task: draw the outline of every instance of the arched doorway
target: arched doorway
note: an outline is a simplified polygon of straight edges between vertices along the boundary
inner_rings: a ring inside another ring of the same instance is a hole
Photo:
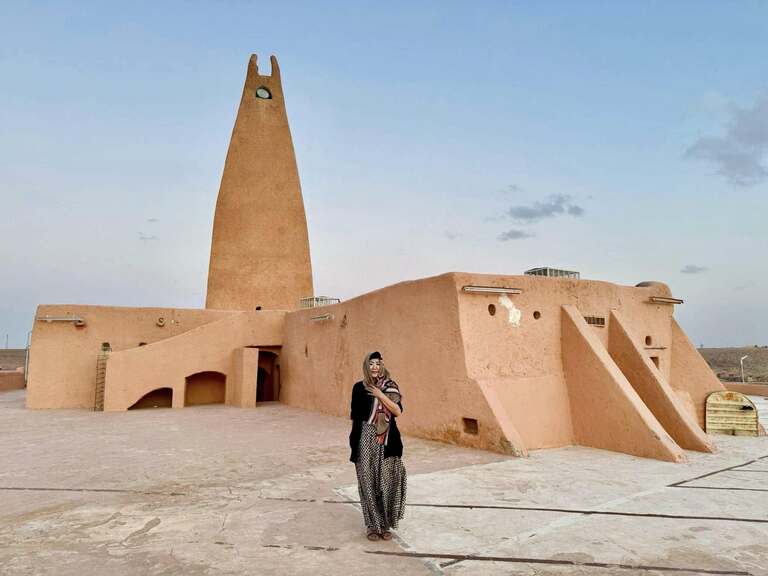
[[[173,392],[171,388],[167,387],[163,387],[151,391],[144,395],[127,410],[150,408],[170,408],[172,405],[172,398]]]
[[[212,404],[224,403],[225,398],[226,380],[226,375],[219,372],[209,371],[205,371],[191,375],[186,378],[185,395],[185,406]]]
[[[278,355],[272,351],[260,350],[259,354],[257,378],[256,399],[256,403],[263,402],[275,401],[279,399],[279,366],[277,362]]]

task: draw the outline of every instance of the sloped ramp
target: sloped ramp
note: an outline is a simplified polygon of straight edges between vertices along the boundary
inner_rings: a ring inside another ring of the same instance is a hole
[[[609,324],[609,353],[631,385],[662,426],[682,448],[692,450],[707,452],[715,452],[714,447],[692,414],[688,411],[662,374],[649,357],[637,344],[639,340],[630,332],[629,325],[618,311],[612,310]]]
[[[561,307],[562,325],[562,352],[563,366],[570,399],[575,440],[577,444],[673,462],[682,462],[686,460],[685,454],[655,417],[611,357],[607,349],[592,331],[577,308],[572,305],[565,305]]]

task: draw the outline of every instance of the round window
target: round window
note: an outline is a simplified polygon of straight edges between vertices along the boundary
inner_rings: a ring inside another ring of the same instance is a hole
[[[256,96],[261,99],[271,99],[272,97],[271,92],[265,87],[259,87],[256,91]]]

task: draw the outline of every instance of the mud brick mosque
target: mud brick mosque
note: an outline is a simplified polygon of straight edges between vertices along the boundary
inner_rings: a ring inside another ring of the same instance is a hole
[[[270,75],[261,75],[255,54],[250,59],[216,204],[205,309],[69,305],[39,305],[31,340],[27,398],[28,409],[74,408],[113,411],[167,406],[175,409],[217,402],[241,409],[254,409],[262,402],[273,401],[347,418],[352,385],[360,377],[360,361],[369,350],[380,350],[400,382],[408,408],[399,420],[401,430],[408,435],[523,456],[531,449],[582,445],[668,461],[685,461],[685,450],[714,451],[703,429],[706,396],[724,388],[674,319],[674,307],[681,303],[662,282],[644,282],[632,287],[565,276],[475,274],[456,272],[394,284],[343,302],[314,296],[306,218],[278,63],[273,55]]]

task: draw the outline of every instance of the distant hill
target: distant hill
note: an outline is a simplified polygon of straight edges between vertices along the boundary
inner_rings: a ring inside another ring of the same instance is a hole
[[[739,359],[745,355],[749,356],[744,361],[744,371],[745,381],[760,382],[768,382],[768,346],[760,347],[716,348],[697,348],[719,378],[724,381],[741,382],[741,376]]]
[[[19,367],[23,367],[25,364],[25,359],[26,349],[0,349],[0,370],[15,370]]]

